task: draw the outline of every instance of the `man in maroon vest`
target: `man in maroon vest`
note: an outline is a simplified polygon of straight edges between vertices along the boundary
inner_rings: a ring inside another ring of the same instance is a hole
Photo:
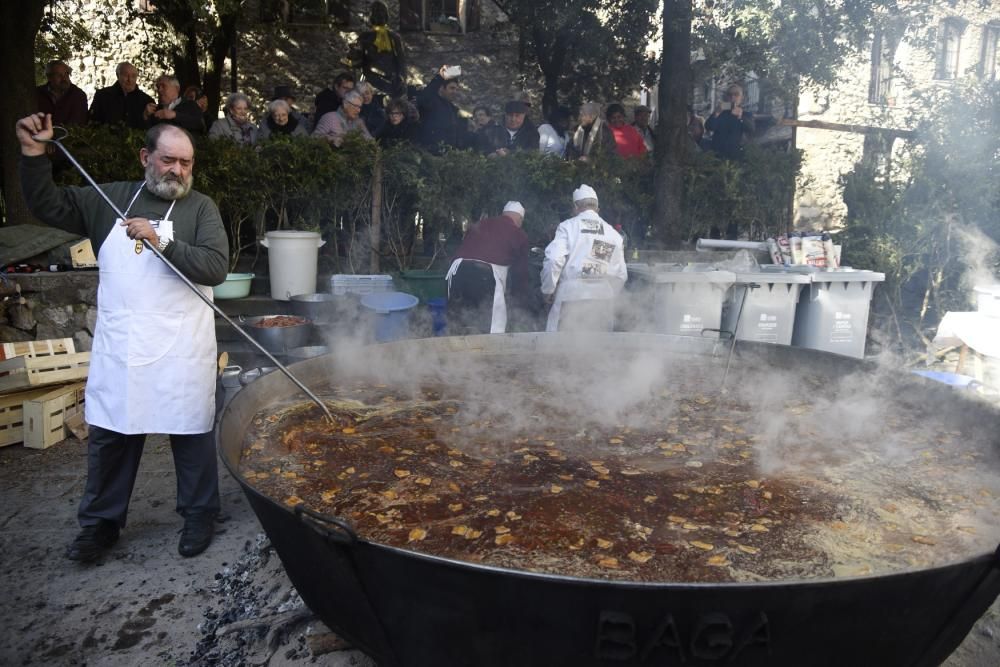
[[[504,208],[501,216],[483,219],[469,228],[447,274],[449,327],[452,334],[505,333],[507,324],[506,287],[509,280],[514,290],[524,290],[527,284],[529,247],[528,238],[522,227],[525,210],[519,202],[511,201]]]

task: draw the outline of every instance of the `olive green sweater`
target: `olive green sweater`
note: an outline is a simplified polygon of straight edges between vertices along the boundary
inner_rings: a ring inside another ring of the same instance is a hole
[[[22,189],[29,208],[37,218],[49,225],[90,238],[95,256],[99,255],[100,247],[115,223],[117,217],[108,204],[92,187],[57,187],[53,181],[50,160],[45,156],[22,156],[19,165]],[[185,276],[195,283],[208,286],[220,285],[225,279],[228,267],[229,247],[226,233],[218,208],[210,198],[193,190],[177,202],[170,216],[174,223],[174,238],[163,253]],[[128,212],[129,217],[161,219],[172,203],[156,196],[144,187]],[[137,182],[117,182],[100,186],[123,212],[141,185]]]

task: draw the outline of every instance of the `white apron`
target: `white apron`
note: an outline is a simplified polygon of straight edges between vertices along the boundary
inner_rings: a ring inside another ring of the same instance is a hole
[[[89,424],[125,434],[161,433],[168,434],[199,434],[211,431],[214,417],[216,347],[213,311],[205,304],[155,255],[132,240],[118,219],[101,246],[98,256],[99,271],[98,312],[86,392],[86,419]],[[157,234],[173,239],[173,225],[169,218],[174,201],[157,226]],[[125,211],[126,216],[142,189],[142,184]],[[209,298],[213,297],[209,287],[197,286]]]
[[[505,299],[506,283],[510,267],[493,264],[486,262],[480,262],[489,265],[492,269],[495,284],[490,333],[505,333],[507,324],[507,311]],[[453,261],[446,275],[448,290],[448,296],[450,297],[452,279],[462,262],[463,258],[458,258]],[[472,262],[481,260],[468,260]]]
[[[563,302],[572,301],[599,300],[613,300],[615,296],[615,291],[606,279],[602,278],[588,278],[566,279],[560,280],[556,288],[553,301],[549,311],[546,326],[546,332],[555,332],[559,330],[559,323]]]

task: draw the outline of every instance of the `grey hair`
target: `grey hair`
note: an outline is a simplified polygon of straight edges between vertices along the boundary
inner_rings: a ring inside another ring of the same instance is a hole
[[[115,71],[116,77],[121,75],[122,70],[127,66],[135,69],[133,65],[129,62],[123,61],[116,66]]]
[[[356,85],[353,89],[363,96],[368,91],[374,93],[374,89],[371,84],[366,81],[362,81]]]
[[[62,60],[54,60],[47,63],[45,67],[45,73],[46,77],[50,75],[54,67],[58,65],[62,65],[66,67],[69,74],[72,74],[72,68]]]
[[[231,109],[237,102],[245,102],[248,108],[251,106],[249,98],[245,94],[238,92],[234,92],[227,96],[225,104],[225,109]]]
[[[268,105],[268,110],[269,114],[274,112],[282,108],[287,112],[291,111],[290,105],[283,99],[278,99],[271,101]]]
[[[178,79],[174,76],[168,74],[164,74],[156,78],[156,83],[163,81],[175,87],[179,90],[180,88],[180,83]]]
[[[601,113],[601,105],[593,102],[588,102],[581,105],[579,113],[582,115],[586,115],[596,117],[600,117]]]
[[[359,106],[363,106],[363,96],[358,92],[354,88],[344,95],[343,99],[346,101],[350,101],[355,104]]]
[[[586,198],[575,201],[576,211],[591,210],[599,213],[599,203],[597,199],[593,198]]]
[[[179,133],[186,137],[194,147],[194,141],[192,136],[188,131],[181,127],[167,123],[159,123],[150,128],[146,133],[144,147],[150,153],[157,151],[160,136],[166,133]]]

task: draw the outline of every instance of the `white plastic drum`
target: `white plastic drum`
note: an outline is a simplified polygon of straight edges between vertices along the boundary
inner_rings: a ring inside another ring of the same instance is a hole
[[[317,271],[318,249],[325,244],[319,233],[303,231],[268,231],[260,244],[269,249],[268,258],[271,297],[276,300],[288,301],[294,295],[315,293],[317,289]]]

